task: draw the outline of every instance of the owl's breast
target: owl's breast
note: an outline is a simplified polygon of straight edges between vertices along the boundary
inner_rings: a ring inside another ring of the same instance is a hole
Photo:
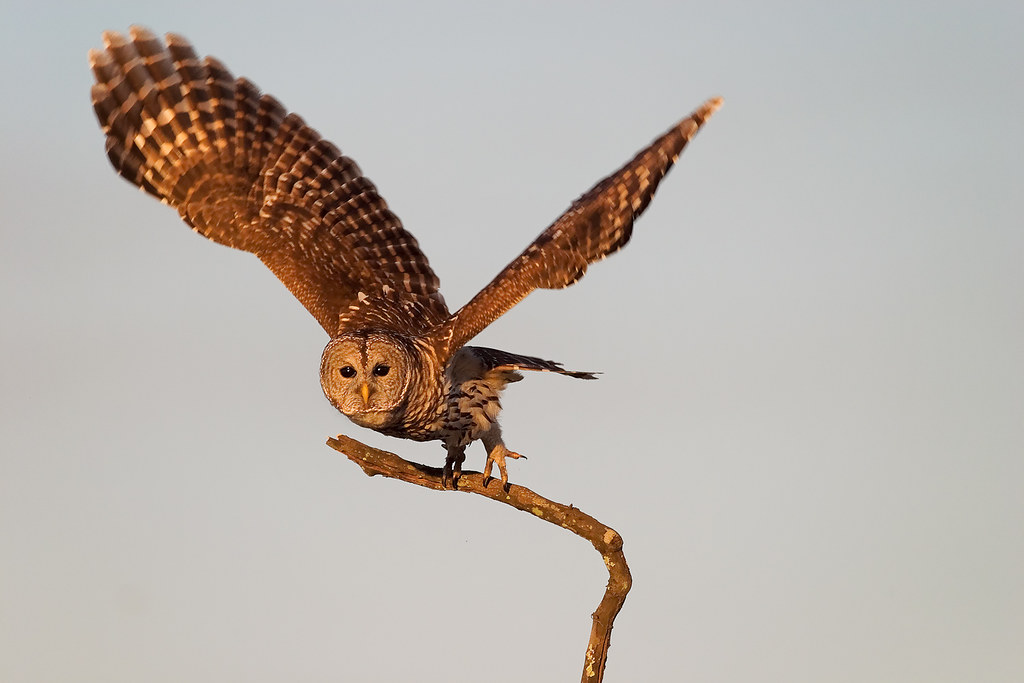
[[[379,427],[369,427],[387,435],[418,441],[427,441],[445,438],[445,426],[448,409],[447,397],[450,391],[450,385],[445,376],[439,372],[428,382],[417,383],[414,391],[411,391],[401,411],[401,415],[393,422]]]

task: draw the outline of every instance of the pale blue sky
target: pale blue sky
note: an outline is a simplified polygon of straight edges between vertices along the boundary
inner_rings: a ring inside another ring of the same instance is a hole
[[[560,530],[484,500],[369,478],[322,442],[338,431],[439,466],[442,448],[393,440],[357,428],[329,407],[317,384],[323,330],[256,259],[198,239],[168,210],[119,179],[109,167],[90,105],[86,54],[104,31],[141,23],[158,32],[176,31],[283,101],[359,162],[427,252],[453,308],[466,301],[579,194],[707,97],[722,94],[726,104],[681,157],[627,246],[570,290],[535,294],[479,337],[480,342],[604,372],[598,383],[535,375],[507,391],[503,423],[509,446],[530,456],[510,466],[513,480],[582,508],[623,533],[635,584],[614,632],[607,681],[1018,682],[1024,679],[1024,154],[1024,7],[1019,3],[479,3],[211,2],[4,3],[0,32],[4,94],[0,117],[0,583],[0,680],[18,682],[575,680],[606,572],[593,548]],[[476,446],[467,465],[479,470],[484,451]]]

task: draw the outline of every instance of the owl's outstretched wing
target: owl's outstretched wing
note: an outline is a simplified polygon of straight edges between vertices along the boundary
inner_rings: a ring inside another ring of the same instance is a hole
[[[707,102],[641,151],[623,167],[598,183],[574,202],[569,209],[537,238],[530,246],[448,321],[437,328],[435,334],[446,341],[449,351],[454,352],[537,288],[558,289],[572,285],[583,276],[589,264],[601,260],[623,247],[630,239],[635,219],[646,209],[662,179],[675,162],[687,143],[722,103],[721,97]]]
[[[417,244],[356,164],[297,116],[243,78],[235,79],[222,64],[210,57],[200,60],[188,42],[170,33],[164,42],[145,29],[133,27],[128,38],[112,31],[104,34],[105,50],[89,52],[96,83],[92,89],[93,106],[104,131],[108,156],[120,175],[175,208],[194,230],[219,243],[256,254],[332,336],[368,322],[400,331],[424,331],[449,319],[437,278]]]

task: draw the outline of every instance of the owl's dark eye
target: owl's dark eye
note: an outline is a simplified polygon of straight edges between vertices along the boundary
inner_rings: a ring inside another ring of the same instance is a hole
[[[380,377],[386,376],[390,370],[390,366],[383,364],[377,364],[373,370],[373,375]]]
[[[339,371],[343,378],[351,378],[356,375],[356,371],[354,367],[350,365],[342,366]]]

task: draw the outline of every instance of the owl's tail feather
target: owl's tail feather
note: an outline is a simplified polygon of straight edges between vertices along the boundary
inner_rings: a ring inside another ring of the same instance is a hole
[[[465,347],[472,350],[473,354],[483,361],[488,370],[537,371],[555,373],[579,379],[597,379],[597,372],[567,370],[563,368],[561,363],[534,357],[483,347]]]

